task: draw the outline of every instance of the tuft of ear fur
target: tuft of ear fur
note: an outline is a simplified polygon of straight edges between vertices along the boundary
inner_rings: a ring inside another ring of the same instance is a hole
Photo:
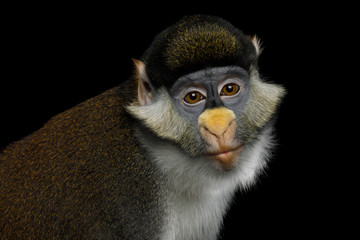
[[[259,38],[255,35],[251,37],[250,36],[251,41],[254,46],[255,47],[257,56],[259,56],[263,50],[262,46],[261,46],[262,44]]]
[[[141,106],[149,105],[152,101],[152,97],[150,81],[147,75],[146,70],[145,64],[143,61],[136,59],[131,59],[133,60],[135,67],[135,78],[138,84],[138,101]]]

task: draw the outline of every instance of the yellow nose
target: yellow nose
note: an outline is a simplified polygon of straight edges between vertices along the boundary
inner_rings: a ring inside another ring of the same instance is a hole
[[[235,119],[235,115],[233,111],[224,107],[223,107],[218,108],[205,110],[199,117],[198,120],[198,124],[206,129],[210,132],[218,137],[219,137],[228,129],[231,122]]]

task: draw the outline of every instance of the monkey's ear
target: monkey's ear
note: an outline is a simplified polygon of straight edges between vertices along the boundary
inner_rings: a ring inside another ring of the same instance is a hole
[[[263,49],[261,46],[261,42],[259,38],[255,35],[250,37],[251,41],[253,44],[256,50],[256,53],[258,57],[261,53]]]
[[[135,77],[138,84],[138,100],[140,105],[142,106],[149,105],[152,101],[152,95],[151,90],[150,81],[146,73],[146,70],[145,63],[140,60],[134,59],[132,59],[134,63],[135,67]]]

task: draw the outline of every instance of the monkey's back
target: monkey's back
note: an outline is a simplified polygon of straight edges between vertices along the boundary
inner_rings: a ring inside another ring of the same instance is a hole
[[[163,209],[163,201],[161,197],[160,174],[146,156],[134,135],[132,128],[133,121],[123,108],[130,101],[129,96],[136,96],[132,92],[135,87],[128,81],[120,87],[115,88],[82,103],[54,117],[36,132],[8,146],[0,155],[0,239],[136,239],[135,234],[143,239],[156,239],[162,225],[160,216]]]

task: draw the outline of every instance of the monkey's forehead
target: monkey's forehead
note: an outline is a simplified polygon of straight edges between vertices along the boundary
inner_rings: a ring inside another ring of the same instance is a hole
[[[244,35],[241,31],[233,26],[228,22],[218,17],[198,15],[183,18],[177,23],[166,29],[157,36],[152,44],[142,58],[146,65],[146,69],[149,77],[154,87],[159,87],[164,85],[169,88],[179,77],[205,68],[225,66],[239,66],[248,71],[251,65],[256,65],[257,57],[255,48],[248,37]]]
[[[205,82],[214,82],[215,85],[218,85],[218,81],[224,79],[225,77],[230,78],[236,78],[245,80],[249,79],[249,74],[243,68],[236,66],[228,66],[224,67],[209,68],[187,74],[180,77],[174,84],[171,89],[176,91],[184,86],[189,84],[192,85],[200,85]]]

